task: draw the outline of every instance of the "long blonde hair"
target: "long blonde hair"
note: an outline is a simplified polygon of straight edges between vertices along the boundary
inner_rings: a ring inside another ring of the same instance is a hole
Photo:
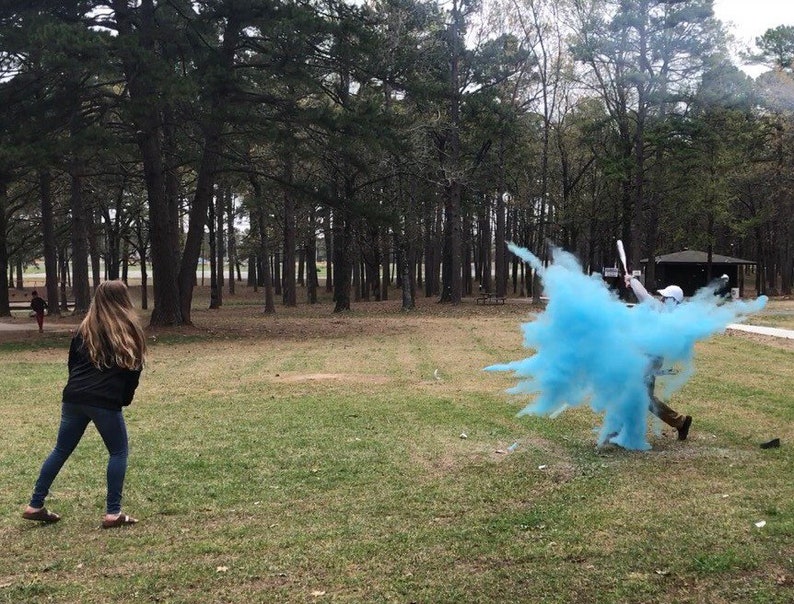
[[[78,333],[82,336],[89,356],[93,364],[100,369],[116,366],[132,370],[139,370],[144,366],[146,351],[146,342],[145,335],[128,293],[126,285],[119,280],[101,282],[96,290],[87,314],[78,328]]]

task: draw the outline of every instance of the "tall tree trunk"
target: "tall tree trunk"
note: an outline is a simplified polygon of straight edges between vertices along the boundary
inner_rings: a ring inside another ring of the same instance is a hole
[[[60,249],[59,258],[59,269],[60,275],[59,298],[59,306],[64,313],[68,311],[67,287],[68,273],[68,262],[66,248],[64,247]]]
[[[8,198],[7,179],[2,175],[0,175],[0,316],[11,316],[10,305],[8,291],[9,287],[8,270],[9,264],[7,238],[8,228]]]
[[[121,280],[126,284],[130,283],[129,282],[129,244],[127,240],[120,242],[122,255],[119,266]]]
[[[460,303],[462,295],[462,256],[461,197],[461,182],[454,181],[447,189],[445,196],[445,214],[442,283],[440,302],[450,302],[454,304]]]
[[[248,256],[247,286],[252,287],[256,293],[258,286],[258,279],[257,275],[258,269],[257,256],[252,254]],[[251,217],[252,221],[255,217],[252,215]]]
[[[505,154],[504,145],[504,140],[500,138],[499,155],[499,180],[495,208],[495,230],[494,253],[495,275],[496,286],[495,291],[496,295],[502,297],[506,296],[507,290],[508,267],[507,258],[508,251],[507,247],[506,224],[506,189],[504,171]]]
[[[332,212],[330,208],[326,207],[323,212],[323,231],[325,247],[326,273],[326,279],[325,288],[327,293],[333,292],[334,275],[333,272],[333,261],[332,263],[334,245],[332,219]]]
[[[214,185],[220,150],[220,130],[215,123],[206,128],[205,142],[197,178],[196,188],[191,206],[188,223],[188,229],[178,277],[179,289],[180,311],[184,323],[191,324],[191,311],[193,292],[204,233],[208,213],[214,194]]]
[[[181,313],[177,270],[178,248],[174,248],[173,231],[169,226],[170,216],[170,207],[165,188],[166,177],[163,168],[159,137],[159,128],[143,130],[141,142],[145,177],[149,203],[149,226],[153,280],[153,297],[154,305],[149,322],[153,326],[179,325],[190,321],[189,315],[185,319]]]
[[[382,257],[381,264],[382,277],[380,280],[380,299],[384,301],[388,299],[388,292],[391,279],[391,254],[390,239],[388,229],[384,229],[384,232],[380,239],[381,245],[380,245]]]
[[[382,258],[380,228],[374,227],[369,229],[371,242],[370,253],[365,255],[367,276],[367,290],[373,294],[375,301],[382,301],[382,281],[380,277],[380,270]]]
[[[435,226],[435,209],[431,206],[429,202],[426,202],[425,225],[423,236],[424,264],[424,293],[425,297],[432,297],[436,291],[434,279],[436,273],[435,268],[437,266],[436,245],[438,238],[434,236],[436,231]]]
[[[255,222],[255,226],[259,235],[259,242],[258,251],[260,263],[257,272],[262,278],[262,284],[264,291],[264,313],[269,314],[275,313],[275,307],[273,287],[273,281],[270,266],[269,258],[270,254],[267,234],[266,213],[262,189],[260,184],[255,175],[251,174],[249,179],[254,195],[254,208],[252,212],[252,218]]]
[[[405,311],[410,310],[415,308],[415,300],[416,282],[413,267],[415,262],[414,257],[413,246],[408,235],[409,230],[407,224],[405,227],[405,235],[401,237],[398,255],[400,259],[398,270],[401,272],[402,288],[401,300],[402,298],[401,310]]]
[[[306,274],[307,302],[314,305],[317,301],[318,285],[319,287],[317,266],[316,259],[316,238],[316,209],[313,204],[309,212],[309,222],[305,249],[306,265]]]
[[[306,251],[305,246],[302,246],[297,249],[297,257],[296,259],[297,263],[297,267],[296,282],[299,287],[305,287],[306,283],[305,275],[306,265]]]
[[[446,153],[443,166],[445,187],[444,204],[445,213],[442,288],[440,302],[460,303],[462,295],[462,251],[461,218],[462,184],[461,180],[462,164],[462,157],[460,136],[461,84],[460,68],[464,50],[465,17],[462,6],[457,0],[453,0],[452,21],[449,41],[451,45],[449,91],[449,118],[448,131],[444,141]]]
[[[334,312],[350,310],[351,271],[352,267],[351,250],[352,226],[352,219],[345,207],[336,207],[333,212],[333,270],[334,274],[333,287],[335,307]]]
[[[24,278],[23,276],[24,270],[22,261],[18,256],[15,262],[15,270],[16,274],[15,283],[15,288],[18,290],[24,290]]]
[[[283,242],[284,246],[283,255],[283,304],[288,307],[293,307],[297,305],[296,284],[296,260],[295,256],[296,246],[296,232],[295,201],[293,192],[289,188],[293,178],[292,155],[287,151],[284,161],[283,170],[283,177],[288,186],[284,189],[283,202],[283,217],[284,221]]]
[[[180,308],[185,321],[189,321],[195,275],[203,237],[203,227],[208,207],[211,202],[222,146],[221,137],[224,125],[221,115],[226,98],[226,89],[231,86],[217,84],[210,97],[210,111],[208,120],[204,127],[204,147],[198,174],[196,189],[190,213],[189,224],[179,275]],[[226,21],[220,52],[220,60],[229,78],[233,73],[235,51],[239,40],[241,25],[237,14],[232,11]]]
[[[499,247],[497,242],[495,258],[497,260],[495,270],[496,275],[492,278],[492,251],[494,243],[492,239],[491,224],[491,205],[490,196],[485,196],[483,207],[483,214],[480,218],[481,229],[479,251],[481,255],[481,270],[480,283],[485,291],[498,293],[498,285],[499,281],[498,276],[500,268],[498,263],[499,255]],[[497,200],[497,213],[499,204]]]
[[[89,254],[91,262],[91,268],[93,288],[95,291],[102,279],[101,266],[102,265],[101,254],[97,239],[97,232],[96,225],[100,219],[91,203],[87,209],[90,219],[86,224],[87,230],[87,238]],[[107,272],[107,265],[105,269]]]
[[[258,213],[258,218],[260,225],[260,251],[264,292],[265,296],[264,313],[271,314],[275,313],[275,300],[273,284],[273,280],[270,268],[270,256],[266,226],[265,221],[265,212],[261,210]]]
[[[133,232],[135,236],[134,242],[131,238],[126,240],[126,245],[131,245],[137,253],[140,267],[141,277],[140,291],[141,301],[141,309],[148,310],[148,283],[147,264],[148,256],[147,254],[148,242],[142,210],[139,208],[136,212],[135,218],[133,222]]]
[[[215,207],[219,198],[217,195],[209,201],[207,218],[210,265],[210,309],[216,309],[220,307],[219,292],[220,287],[218,279],[218,274],[221,269],[218,262],[215,213]]]
[[[282,257],[277,245],[276,245],[271,254],[272,258],[272,267],[271,267],[274,290],[274,294],[277,296],[282,296],[283,289],[282,274]]]
[[[52,176],[48,169],[42,169],[39,173],[39,184],[41,204],[42,231],[45,271],[46,292],[49,316],[60,316],[60,307],[58,303],[58,288],[57,255],[53,211],[52,188]]]
[[[225,201],[228,186],[217,187],[215,199],[216,229],[216,243],[217,265],[218,304],[222,306],[222,292],[225,278],[224,273],[225,252],[224,231],[225,225],[224,221]]]
[[[470,242],[472,235],[471,229],[469,223],[470,218],[464,210],[461,214],[461,258],[460,262],[461,272],[461,298],[469,294],[472,282],[472,272],[471,267],[473,260],[473,255],[470,248]],[[463,207],[463,202],[460,206]]]
[[[295,242],[300,246],[296,250],[296,290],[306,286],[305,272],[306,268],[306,251],[305,246],[300,245],[298,241]]]
[[[106,278],[110,280],[118,279],[123,262],[121,258],[121,246],[120,225],[123,203],[123,198],[126,192],[123,182],[119,188],[119,192],[116,198],[116,210],[113,216],[109,210],[104,212],[102,217],[105,225],[106,243],[105,266]],[[126,272],[123,278],[126,283]]]
[[[353,293],[353,301],[358,302],[362,300],[362,294],[361,285],[363,281],[361,277],[362,271],[362,265],[358,258],[354,257],[351,263],[351,290]]]
[[[83,171],[82,162],[74,161],[70,170],[71,185],[70,202],[71,212],[72,282],[72,290],[74,298],[74,312],[78,314],[87,312],[90,302],[90,293],[88,269],[87,212],[84,202],[82,175]]]
[[[148,309],[148,281],[147,258],[146,246],[142,245],[139,251],[141,272],[141,307],[144,311]]]
[[[228,276],[228,288],[229,294],[233,296],[235,293],[235,268],[238,264],[236,241],[236,236],[234,222],[235,215],[234,206],[234,192],[230,186],[227,190],[226,205],[227,227],[227,242],[229,269]]]
[[[133,12],[127,0],[112,0],[118,31],[117,39],[126,77],[130,99],[135,108],[138,142],[141,152],[149,204],[150,237],[154,278],[154,306],[149,323],[154,326],[177,325],[183,323],[180,305],[177,265],[179,254],[175,239],[175,227],[166,189],[166,172],[161,144],[162,134],[161,105],[157,100],[160,96],[153,78],[153,72],[146,64],[147,56],[157,56],[155,34],[157,27],[154,0],[141,0],[139,7]]]

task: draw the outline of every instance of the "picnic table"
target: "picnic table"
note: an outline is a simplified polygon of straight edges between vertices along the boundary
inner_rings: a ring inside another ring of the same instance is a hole
[[[485,305],[490,304],[505,304],[506,296],[499,296],[493,293],[487,292],[481,292],[478,296],[475,301],[476,304],[481,304]]]

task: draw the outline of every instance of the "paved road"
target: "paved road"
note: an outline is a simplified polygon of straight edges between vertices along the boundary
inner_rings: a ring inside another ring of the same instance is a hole
[[[8,323],[0,321],[0,332],[38,331],[38,326],[32,318],[30,323]],[[74,325],[60,324],[48,325],[45,318],[44,331],[47,332],[59,332],[68,331],[74,328]]]
[[[790,330],[784,329],[752,325],[742,324],[731,324],[727,326],[727,330],[732,330],[741,331],[763,335],[790,339],[794,339],[794,330]]]

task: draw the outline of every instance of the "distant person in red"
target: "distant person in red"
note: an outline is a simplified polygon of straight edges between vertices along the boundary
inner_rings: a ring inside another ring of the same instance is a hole
[[[38,324],[39,332],[43,332],[44,313],[48,305],[46,301],[38,295],[38,293],[35,289],[32,293],[32,297],[30,307],[35,315],[36,320]]]

